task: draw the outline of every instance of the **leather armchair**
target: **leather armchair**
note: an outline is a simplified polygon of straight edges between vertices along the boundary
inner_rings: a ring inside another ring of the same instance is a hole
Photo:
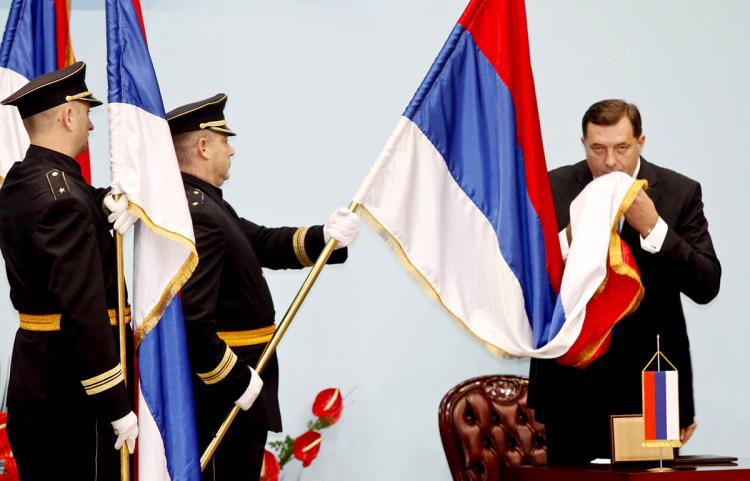
[[[492,375],[470,379],[457,385],[444,396],[439,408],[439,429],[451,473],[455,481],[496,481],[502,479],[502,465],[546,465],[546,439],[543,425],[535,421],[533,411],[526,406],[528,378],[509,375]]]

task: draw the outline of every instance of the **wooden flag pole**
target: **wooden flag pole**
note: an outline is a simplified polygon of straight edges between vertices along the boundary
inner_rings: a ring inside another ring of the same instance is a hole
[[[119,335],[120,362],[125,382],[127,382],[127,366],[126,343],[125,312],[125,292],[124,269],[123,238],[121,234],[115,232],[116,247],[117,269],[118,304],[117,317]],[[126,441],[120,449],[121,481],[130,481],[129,452]]]
[[[302,285],[268,344],[266,346],[255,368],[256,372],[261,373],[271,358],[292,321],[327,262],[335,247],[336,239],[330,239],[319,256]],[[212,440],[201,456],[201,471],[205,470],[207,465],[240,409],[236,404],[227,416]],[[347,208],[353,213],[358,204],[352,201]]]

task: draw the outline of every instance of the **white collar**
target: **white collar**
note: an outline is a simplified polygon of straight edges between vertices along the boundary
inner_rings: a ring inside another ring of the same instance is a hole
[[[640,160],[640,156],[639,158],[636,167],[632,175],[632,179],[636,179],[640,169],[641,164]]]

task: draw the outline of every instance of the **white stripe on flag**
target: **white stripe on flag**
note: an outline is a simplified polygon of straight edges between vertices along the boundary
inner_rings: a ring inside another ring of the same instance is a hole
[[[524,308],[522,291],[519,282],[501,256],[496,234],[491,224],[455,181],[441,155],[413,122],[403,116],[385,147],[370,179],[372,183],[362,197],[354,200],[364,205],[377,220],[400,245],[412,264],[439,295],[443,304],[479,338],[513,355],[525,354],[513,346],[528,343],[531,338],[530,325]]]
[[[520,283],[503,258],[496,233],[488,220],[453,178],[444,159],[415,123],[403,116],[353,200],[368,210],[390,237],[397,242],[409,261],[448,310],[480,339],[510,355],[552,358],[564,354],[576,340],[582,328],[587,304],[605,278],[612,220],[634,180],[625,174],[605,176],[590,184],[581,196],[578,212],[572,213],[574,235],[561,289],[561,298],[567,320],[553,340],[539,349],[535,348]]]
[[[666,404],[667,426],[667,440],[679,440],[679,399],[678,376],[678,371],[667,371],[665,376],[666,380]]]
[[[2,129],[0,135],[0,178],[4,178],[14,162],[22,160],[30,144],[28,136],[16,107],[0,105],[0,125]],[[0,67],[0,100],[4,99],[29,82],[26,78],[11,69]]]
[[[167,462],[164,444],[161,434],[154,420],[148,405],[145,400],[143,394],[139,387],[138,400],[138,414],[139,424],[138,443],[139,449],[138,454],[138,469],[141,479],[166,480],[171,479],[167,469]]]
[[[144,220],[135,225],[134,253],[136,270],[134,277],[134,320],[138,342],[155,324],[174,293],[170,290],[181,287],[192,269],[189,265],[195,263],[193,230],[184,189],[181,179],[168,125],[165,119],[158,117],[130,104],[114,103],[109,105],[113,178],[128,196],[129,202],[143,209],[137,212]]]

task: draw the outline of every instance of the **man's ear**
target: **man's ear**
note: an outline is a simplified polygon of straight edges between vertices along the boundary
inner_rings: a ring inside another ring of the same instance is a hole
[[[197,153],[199,157],[205,160],[209,160],[210,157],[207,151],[209,146],[208,138],[201,137],[196,144]]]
[[[75,113],[74,109],[72,105],[65,105],[60,114],[58,118],[62,126],[66,131],[71,132],[73,131],[73,128]]]

